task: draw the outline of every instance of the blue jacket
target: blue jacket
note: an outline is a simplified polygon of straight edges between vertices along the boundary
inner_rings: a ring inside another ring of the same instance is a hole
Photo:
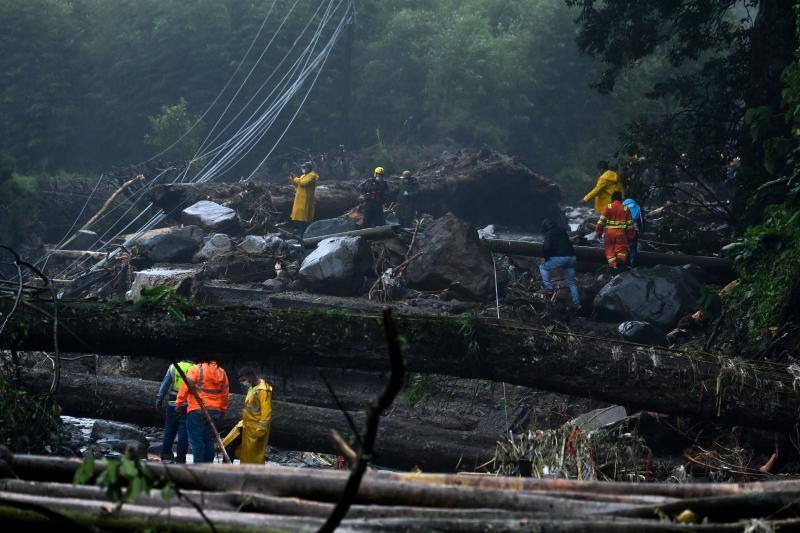
[[[641,208],[632,198],[628,198],[623,201],[623,206],[627,207],[630,212],[638,233],[642,233],[644,230],[644,220]]]

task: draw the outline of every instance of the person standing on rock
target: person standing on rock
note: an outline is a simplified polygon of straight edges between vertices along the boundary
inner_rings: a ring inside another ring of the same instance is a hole
[[[601,174],[596,183],[596,186],[584,197],[578,203],[586,203],[594,198],[594,208],[597,213],[602,213],[605,207],[612,202],[611,197],[614,192],[619,192],[624,195],[624,188],[618,173],[610,169],[608,161],[599,161],[597,167]]]
[[[305,162],[301,167],[302,175],[298,177],[294,174],[290,174],[290,182],[296,189],[294,201],[290,219],[297,225],[303,228],[315,220],[315,189],[320,177],[317,173],[313,171],[313,166],[311,162]]]
[[[218,366],[216,361],[209,359],[203,359],[197,364],[192,366],[186,374],[187,379],[191,381],[197,394],[202,400],[215,426],[222,420],[228,408],[229,402],[229,382],[226,372]],[[180,410],[185,406],[187,415],[186,422],[188,437],[195,463],[212,463],[216,454],[216,441],[214,430],[208,423],[194,392],[190,392],[186,382],[180,387],[175,404],[176,409]]]
[[[417,179],[410,171],[406,170],[401,174],[397,203],[397,214],[400,225],[404,227],[408,227],[412,225],[417,215],[417,198],[419,190],[419,184]]]
[[[563,269],[573,305],[580,307],[579,291],[575,281],[576,256],[574,249],[565,230],[559,226],[549,218],[545,218],[542,223],[543,243],[543,254],[545,261],[539,268],[545,288],[553,291],[553,284],[550,278],[550,272],[557,269]]]
[[[165,408],[164,402],[166,398],[165,424],[164,433],[162,444],[161,457],[162,462],[168,462],[185,463],[188,450],[188,439],[185,413],[179,413],[175,406],[177,395],[184,381],[173,365],[170,365],[161,383],[160,389],[156,397],[156,408],[159,412]],[[185,360],[177,364],[186,374],[195,363],[191,361]],[[177,436],[177,455],[173,455],[172,449]]]
[[[598,240],[604,235],[605,255],[609,266],[613,271],[618,272],[626,266],[629,249],[628,241],[636,236],[630,210],[622,204],[622,193],[616,190],[611,197],[611,201],[602,212],[596,227],[596,236]]]
[[[382,166],[374,169],[373,177],[367,179],[358,187],[363,197],[364,205],[364,210],[363,227],[367,228],[381,226],[385,225],[385,221],[383,207],[384,202],[388,193],[388,187],[384,178],[385,170]]]
[[[247,393],[242,414],[242,440],[241,449],[239,454],[240,462],[246,464],[263,464],[271,430],[272,406],[271,408],[272,387],[263,379],[257,377],[255,372],[252,368],[246,367],[239,371],[239,380],[242,387]]]
[[[630,211],[633,222],[634,230],[633,238],[629,238],[629,259],[628,263],[630,267],[635,267],[638,256],[639,241],[640,237],[644,231],[644,218],[642,210],[638,203],[632,198],[627,198],[621,203]]]

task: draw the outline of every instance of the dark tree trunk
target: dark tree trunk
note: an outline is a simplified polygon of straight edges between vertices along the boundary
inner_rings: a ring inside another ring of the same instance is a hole
[[[582,335],[557,328],[465,316],[453,317],[435,315],[398,317],[398,328],[406,343],[404,354],[408,371],[503,381],[532,388],[597,399],[637,408],[786,432],[794,426],[800,402],[793,388],[794,380],[784,365],[736,360],[710,354],[675,351]],[[181,321],[158,309],[139,310],[125,303],[62,302],[59,307],[59,343],[62,351],[113,355],[150,356],[172,359],[177,355],[211,356],[221,361],[246,360],[282,364],[383,371],[388,369],[387,350],[382,336],[381,317],[338,312],[198,307],[190,309]],[[0,348],[45,351],[53,351],[52,320],[26,302],[8,324],[0,342]],[[0,305],[0,312],[8,312],[10,301]],[[36,302],[40,310],[47,310],[48,302]]]
[[[381,420],[374,463],[386,467],[410,469],[417,465],[425,471],[454,472],[460,463],[464,468],[472,468],[491,459],[498,436],[473,432],[442,429],[419,422],[388,416]],[[151,381],[73,374],[64,374],[61,379],[56,398],[64,414],[71,416],[108,419],[148,426],[161,426],[164,422],[164,413],[155,409],[154,404],[160,383]],[[331,436],[331,430],[336,430],[343,435],[352,434],[342,411],[273,400],[273,425],[269,443],[282,449],[336,454],[340,453]],[[45,393],[49,390],[50,378],[46,371],[25,371],[23,384],[32,392]],[[220,428],[225,433],[240,420],[244,396],[232,393],[230,408]],[[363,412],[350,412],[358,428],[363,426]]]

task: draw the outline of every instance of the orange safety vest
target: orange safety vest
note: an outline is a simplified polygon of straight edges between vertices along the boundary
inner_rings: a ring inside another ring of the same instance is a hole
[[[193,366],[186,374],[188,378],[194,385],[198,394],[202,399],[207,408],[224,412],[228,410],[229,396],[229,382],[226,372],[214,361]],[[183,383],[179,391],[175,406],[179,407],[187,403],[187,412],[192,412],[201,408],[194,395],[190,393],[187,384]]]

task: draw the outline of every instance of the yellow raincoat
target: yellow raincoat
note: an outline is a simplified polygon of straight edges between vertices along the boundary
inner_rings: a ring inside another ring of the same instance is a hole
[[[272,410],[271,405],[272,387],[262,379],[255,387],[251,387],[247,395],[244,406],[242,424],[242,442],[239,457],[241,463],[263,464],[265,460],[265,454],[270,435]]]
[[[291,220],[295,221],[308,222],[314,221],[315,215],[315,192],[316,184],[320,177],[316,172],[311,171],[299,177],[291,176],[292,183],[296,188],[296,192],[291,215]]]
[[[595,200],[594,208],[596,212],[601,213],[605,207],[611,203],[611,197],[614,192],[619,191],[624,195],[624,189],[619,176],[614,170],[606,170],[598,179],[596,185],[593,190],[584,197],[584,201],[587,202],[593,199]]]

